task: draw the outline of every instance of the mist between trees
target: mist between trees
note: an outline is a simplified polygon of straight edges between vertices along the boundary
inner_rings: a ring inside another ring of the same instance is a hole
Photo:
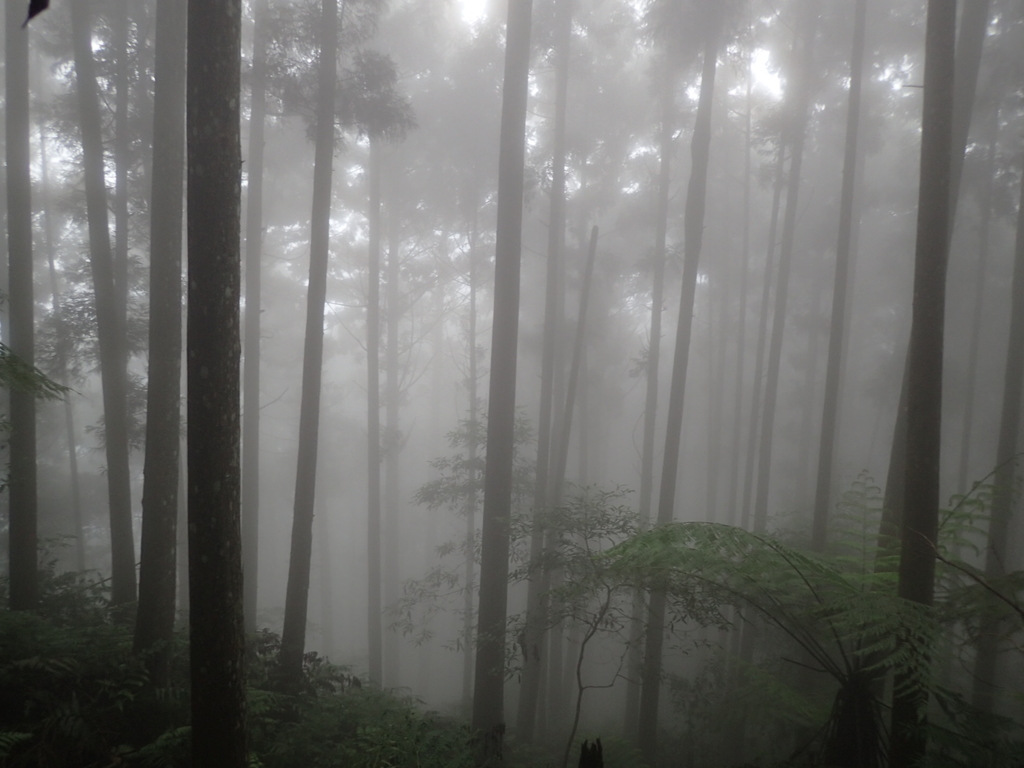
[[[506,4],[458,0],[61,0],[6,4],[4,42],[5,268],[0,286],[0,386],[4,387],[0,656],[0,765],[383,766],[1014,766],[1024,763],[1024,587],[1019,472],[1024,343],[1024,9],[1017,0],[511,0]]]

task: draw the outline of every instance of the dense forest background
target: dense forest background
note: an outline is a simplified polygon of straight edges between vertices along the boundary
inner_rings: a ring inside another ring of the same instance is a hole
[[[0,642],[0,765],[601,765],[1017,765],[1024,761],[1019,441],[1024,353],[1024,6],[1016,0],[511,0],[507,6],[482,0],[59,0],[25,25],[25,2],[5,6],[3,212],[7,246],[0,295],[0,383],[5,387]],[[579,744],[601,736],[601,756]]]

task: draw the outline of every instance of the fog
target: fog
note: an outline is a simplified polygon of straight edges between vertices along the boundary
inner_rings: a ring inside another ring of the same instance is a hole
[[[824,765],[870,765],[828,751],[834,681],[817,671],[849,652],[851,677],[877,664],[877,716],[889,723],[890,673],[905,674],[898,653],[866,630],[898,635],[882,607],[839,618],[841,607],[879,592],[908,598],[899,566],[882,566],[887,534],[899,536],[906,437],[897,429],[914,308],[920,217],[927,2],[867,3],[861,71],[851,71],[857,8],[855,0],[534,1],[526,104],[517,343],[514,389],[516,418],[502,715],[518,766],[528,742],[553,766],[568,741],[601,736],[623,765],[769,765],[807,751]],[[248,633],[286,633],[286,603],[301,504],[312,503],[312,543],[302,652],[324,656],[367,685],[411,695],[420,707],[481,727],[473,699],[477,606],[485,493],[488,407],[496,294],[495,263],[505,168],[499,173],[507,7],[496,2],[346,0],[338,5],[338,61],[328,96],[335,131],[323,131],[323,2],[254,0],[243,3],[241,81],[241,374],[247,377],[240,422],[241,522]],[[3,344],[68,391],[36,404],[35,457],[40,565],[104,585],[112,576],[112,440],[127,441],[134,561],[142,545],[150,355],[150,271],[161,124],[153,124],[157,0],[90,0],[114,291],[127,376],[125,432],[107,429],[93,210],[86,207],[80,67],[72,51],[72,3],[59,1],[29,24],[30,309],[34,343],[18,327],[16,258],[4,273]],[[1015,0],[970,0],[960,12],[952,103],[952,209],[941,356],[938,516],[935,640],[908,669],[931,666],[932,721],[967,739],[941,695],[1007,719],[989,754],[999,766],[1020,742],[1020,552],[1018,448],[1020,402],[1013,406],[1011,314],[1022,311],[1020,210],[1024,10]],[[320,383],[309,378],[317,258],[314,171],[319,146],[331,152]],[[15,497],[2,494],[5,567],[16,570]],[[673,501],[660,502],[673,432],[680,437]],[[13,395],[3,458],[17,481],[17,420]],[[186,558],[178,552],[177,627],[188,626]],[[971,70],[970,8],[984,5],[978,68]],[[845,308],[835,321],[837,251],[847,252]],[[579,320],[592,227],[598,232],[583,328]],[[641,654],[651,625],[661,630],[660,670]],[[180,477],[177,546],[186,546],[186,476]],[[984,635],[999,636],[997,665],[981,672]],[[182,356],[181,473],[190,427]],[[957,747],[932,745],[932,759],[971,765]],[[315,493],[303,503],[303,462],[315,461]],[[1013,515],[997,530],[998,498],[1009,497]],[[859,120],[849,121],[852,80],[859,80]],[[680,348],[687,350],[685,382],[673,375]],[[669,396],[681,401],[681,425],[670,423]],[[573,403],[567,447],[561,445],[567,403]],[[190,284],[182,266],[182,329]],[[258,462],[243,454],[256,428]],[[832,468],[822,472],[825,430]],[[830,376],[838,405],[826,405]]]

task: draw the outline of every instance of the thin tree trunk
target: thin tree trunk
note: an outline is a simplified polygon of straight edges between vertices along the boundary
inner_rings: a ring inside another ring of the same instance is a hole
[[[668,410],[665,447],[657,519],[658,526],[669,523],[674,515],[684,399],[696,285],[703,235],[707,180],[710,151],[712,106],[719,43],[721,10],[717,5],[706,9],[709,15],[705,43],[699,100],[691,146],[692,165],[687,194],[684,223],[684,268]],[[653,764],[655,760],[666,597],[664,591],[652,591],[650,597],[639,712],[638,744],[647,762]]]
[[[820,364],[822,305],[825,275],[822,264],[814,263],[806,265],[806,271],[811,273],[811,298],[806,323],[807,334],[806,367],[804,372],[803,395],[801,399],[797,470],[794,502],[802,507],[813,502],[810,479],[812,471],[811,447],[816,434],[814,421],[818,404],[818,383]]]
[[[247,764],[245,710],[243,596],[240,517],[240,248],[241,168],[239,127],[240,108],[241,3],[236,0],[189,0],[187,60],[188,242],[188,458],[192,763],[195,768],[244,768]]]
[[[111,601],[116,606],[134,601],[136,596],[134,540],[132,526],[126,398],[126,359],[124,329],[118,318],[118,304],[110,241],[100,109],[92,47],[91,0],[76,0],[72,5],[72,32],[81,128],[91,267],[94,286],[103,395],[107,473],[110,515],[112,572],[111,577]]]
[[[801,6],[804,17],[805,30],[793,106],[788,117],[793,123],[793,139],[781,243],[771,336],[769,348],[758,456],[757,490],[754,509],[754,531],[760,533],[766,529],[770,486],[774,426],[792,259],[794,248],[797,209],[810,94],[810,80],[814,59],[814,41],[817,23],[817,0],[805,0]]]
[[[115,89],[113,158],[114,162],[114,219],[115,229],[114,252],[114,279],[118,318],[121,328],[127,328],[128,268],[129,237],[128,232],[129,211],[128,198],[128,168],[130,161],[130,139],[128,125],[129,95],[129,36],[131,23],[128,0],[116,0],[111,18],[113,52],[115,57],[114,80]]]
[[[64,317],[56,266],[56,248],[53,230],[52,207],[49,186],[49,167],[45,131],[40,127],[39,133],[40,151],[40,182],[42,202],[44,235],[52,300],[52,312],[59,330],[57,361],[60,382],[64,387],[69,385],[67,363],[68,325]],[[67,393],[63,405],[66,437],[68,446],[69,470],[73,519],[76,533],[75,542],[76,570],[81,573],[85,570],[85,534],[82,510],[75,424],[71,393]]]
[[[297,686],[301,680],[307,618],[318,446],[323,350],[323,329],[329,248],[333,161],[335,138],[335,97],[337,77],[338,17],[338,0],[323,0],[320,27],[321,36],[318,66],[318,91],[312,209],[310,224],[310,268],[308,288],[294,510],[286,601],[281,643],[281,674],[286,685]]]
[[[520,282],[526,108],[527,104],[532,0],[512,0],[508,7],[499,162],[495,270],[485,478],[481,549],[481,569],[472,727],[483,736],[482,757],[494,756],[500,765],[501,742],[504,731],[504,710],[503,706],[507,608],[507,586],[514,447],[515,398]]]
[[[1022,178],[1018,212],[1011,300],[1010,330],[1005,368],[1003,400],[996,459],[996,470],[985,560],[985,577],[990,580],[1003,576],[1010,571],[1010,527],[1014,508],[1019,445],[1018,441],[1024,373],[1024,305],[1024,178]],[[985,712],[994,711],[1000,688],[997,673],[997,657],[1000,645],[1000,626],[996,621],[986,625],[979,641],[974,674],[974,704]]]
[[[854,196],[858,163],[860,121],[867,4],[867,0],[857,0],[855,11],[843,172],[841,185],[840,212],[829,336],[829,342],[821,433],[820,437],[812,530],[812,549],[823,552],[827,541],[827,525],[832,493],[833,464],[839,405],[839,390],[843,356],[843,342],[846,336],[847,305],[852,236],[856,223],[854,219]]]
[[[558,0],[556,9],[555,50],[556,59],[552,173],[549,213],[545,306],[542,353],[541,382],[533,511],[534,515],[530,544],[530,572],[528,584],[522,677],[517,716],[517,738],[527,744],[532,743],[542,679],[542,652],[549,601],[542,571],[545,532],[538,518],[545,510],[549,493],[556,348],[561,335],[563,322],[559,294],[562,287],[560,277],[564,257],[565,225],[566,116],[572,16],[572,0]]]
[[[998,136],[999,110],[997,105],[992,108],[992,119],[979,202],[981,218],[978,225],[977,264],[975,270],[975,287],[967,366],[967,387],[963,398],[965,406],[963,415],[957,490],[962,494],[968,492],[971,444],[974,416],[974,407],[980,339],[989,256],[989,242],[994,182],[996,149]]]
[[[464,551],[465,559],[465,582],[462,645],[463,643],[462,694],[463,709],[468,713],[472,705],[473,681],[473,653],[475,566],[477,494],[477,467],[478,391],[477,350],[476,261],[477,231],[475,195],[470,236],[469,265],[468,381],[469,409],[468,422],[470,435],[467,450],[468,466],[465,514],[466,522]]]
[[[35,364],[33,248],[30,163],[29,68],[28,31],[21,27],[22,5],[8,2],[5,19],[5,98],[7,222],[8,265],[9,337],[11,352],[29,367]],[[9,605],[12,610],[35,609],[38,599],[36,409],[36,392],[13,386],[10,391],[9,533]]]
[[[905,492],[898,590],[899,597],[929,606],[933,598],[939,499],[943,349],[946,276],[949,247],[954,90],[955,0],[928,0],[922,124],[920,186],[916,243],[913,315],[909,358]],[[916,659],[912,669],[897,676],[893,692],[890,765],[912,767],[924,764],[927,742],[927,681],[930,658],[929,648],[910,648]]]
[[[383,684],[381,535],[380,376],[379,354],[380,344],[380,289],[381,179],[379,138],[371,137],[367,170],[369,181],[368,243],[369,261],[367,320],[368,420],[367,452],[368,462],[368,632],[370,681],[379,685]]]
[[[149,365],[139,599],[133,652],[148,656],[147,663],[153,687],[165,687],[169,680],[175,609],[177,500],[180,439],[181,304],[184,139],[186,6],[183,0],[158,0],[154,108],[153,179],[160,180],[153,185],[151,199]]]
[[[254,20],[248,153],[245,246],[245,282],[243,416],[242,472],[243,567],[246,574],[244,603],[246,633],[255,633],[258,594],[259,532],[260,373],[261,281],[263,227],[262,223],[268,32],[267,34],[268,0],[256,0],[253,6]]]
[[[743,396],[744,374],[746,354],[746,337],[750,251],[752,129],[752,88],[753,78],[751,69],[752,55],[748,54],[746,85],[746,109],[744,131],[743,208],[743,219],[739,309],[736,355],[736,366],[733,432],[731,440],[733,455],[731,478],[729,485],[728,524],[736,525],[741,517],[736,513],[741,483],[741,467]],[[757,385],[755,381],[753,388],[756,394]],[[766,286],[769,279],[766,274]]]
[[[386,319],[385,368],[386,373],[385,398],[384,462],[385,466],[384,501],[386,535],[383,542],[385,607],[393,605],[400,597],[400,545],[401,513],[399,509],[400,455],[403,439],[399,422],[399,324],[402,313],[400,293],[400,249],[397,195],[391,194],[393,203],[388,218],[388,249],[385,299]],[[391,629],[384,634],[384,679],[386,688],[400,687],[400,638],[397,630]]]
[[[640,525],[645,528],[650,521],[654,482],[655,439],[660,361],[661,328],[664,298],[664,279],[672,146],[675,78],[668,76],[663,80],[662,113],[659,142],[659,177],[654,251],[652,257],[652,300],[646,371],[646,384],[639,506]],[[638,590],[634,593],[630,627],[630,648],[627,664],[624,730],[627,738],[635,737],[638,724],[644,631],[643,613],[646,607],[642,591]]]
[[[330,520],[325,513],[325,505],[321,497],[317,502],[318,515],[317,532],[317,550],[316,555],[319,561],[321,610],[322,655],[329,657],[333,652],[335,647],[334,634],[334,603],[331,561],[331,529]]]

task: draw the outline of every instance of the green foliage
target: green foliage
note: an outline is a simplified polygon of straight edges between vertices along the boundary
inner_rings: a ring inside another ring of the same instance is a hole
[[[52,400],[62,399],[67,393],[69,389],[53,381],[37,368],[26,363],[13,353],[8,346],[0,342],[0,389],[15,389],[33,393],[41,399]]]

